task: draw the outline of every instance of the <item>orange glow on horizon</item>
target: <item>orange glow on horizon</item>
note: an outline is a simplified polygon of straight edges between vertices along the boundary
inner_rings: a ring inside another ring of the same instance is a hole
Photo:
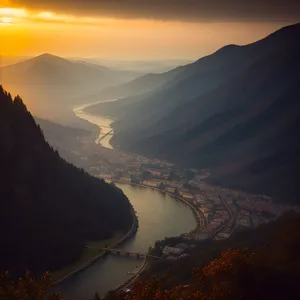
[[[103,17],[91,17],[60,14],[52,11],[32,11],[25,8],[0,7],[1,55],[35,55],[41,53],[48,52],[63,56],[77,56],[82,57],[91,56],[112,59],[151,59],[182,58],[195,59],[210,53],[227,44],[247,44],[263,37],[282,26],[287,24],[269,23],[212,23],[169,21],[163,21],[148,19],[118,19]]]
[[[27,15],[27,13],[25,9],[21,8],[9,8],[5,7],[7,8],[0,8],[0,16],[4,16],[17,17],[26,17]]]

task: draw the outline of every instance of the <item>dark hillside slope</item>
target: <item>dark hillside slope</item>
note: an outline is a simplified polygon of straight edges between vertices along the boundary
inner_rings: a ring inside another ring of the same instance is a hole
[[[1,214],[0,225],[1,246],[0,251],[0,265],[2,270],[8,270],[15,276],[20,276],[27,268],[35,274],[59,268],[79,258],[87,240],[99,239],[108,237],[116,230],[127,230],[131,225],[132,219],[129,201],[120,190],[106,183],[102,180],[96,179],[62,159],[57,152],[53,150],[45,140],[41,130],[18,96],[14,100],[0,86],[0,138],[1,142],[0,151],[0,210]]]
[[[299,36],[300,24],[282,29],[260,41],[246,46],[228,45],[215,53],[187,66],[187,68],[161,89],[153,92],[143,101],[128,107],[125,117],[121,116],[122,126],[126,125],[131,131],[131,119],[136,120],[132,126],[140,131],[144,129],[148,131],[147,136],[161,133],[170,129],[179,128],[183,126],[188,129],[213,115],[232,109],[249,100],[250,96],[246,92],[251,91],[254,97],[264,97],[265,88],[273,89],[283,79],[283,84],[288,84],[288,78],[284,79],[285,75],[293,77],[298,69],[292,63],[298,64],[299,44],[295,42]],[[270,76],[274,76],[274,82],[264,82],[270,80]],[[278,72],[277,76],[272,72]]]
[[[213,168],[214,172],[213,180],[218,183],[268,193],[289,200],[299,201],[294,176],[298,174],[299,154],[298,135],[298,120],[300,116],[300,42],[300,23],[279,30],[260,41],[244,46],[229,45],[189,66],[160,90],[148,94],[146,98],[123,108],[123,112],[116,115],[119,119],[114,125],[116,134],[111,141],[125,150],[138,152],[151,156],[165,158],[185,166],[204,168]],[[289,196],[285,197],[288,190]],[[274,180],[277,184],[271,184]]]
[[[91,130],[86,130],[75,127],[71,127],[52,122],[48,120],[37,118],[39,117],[34,117],[35,121],[41,128],[43,132],[44,136],[46,140],[54,149],[58,151],[61,157],[74,164],[79,167],[85,164],[84,163],[81,158],[78,154],[84,146],[86,141],[95,139],[98,133],[97,126],[94,131],[91,124]]]

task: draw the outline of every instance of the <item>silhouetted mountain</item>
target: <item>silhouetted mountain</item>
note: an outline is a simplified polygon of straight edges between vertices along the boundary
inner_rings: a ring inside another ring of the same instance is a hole
[[[91,130],[87,130],[63,125],[46,120],[35,117],[36,123],[40,126],[42,130],[46,140],[54,149],[58,151],[61,156],[68,161],[71,162],[77,166],[83,166],[83,162],[77,153],[84,148],[85,140],[95,140],[99,133],[97,126],[94,131],[91,126]]]
[[[83,60],[87,62],[95,64],[99,64],[113,70],[122,70],[133,71],[141,74],[140,76],[144,74],[155,73],[160,73],[167,72],[179,66],[187,64],[191,62],[191,59],[171,59],[149,60],[126,60],[104,59],[98,58],[76,58],[79,60]]]
[[[129,82],[123,84],[110,87],[105,89],[101,91],[88,96],[89,99],[94,100],[102,100],[123,98],[131,96],[143,94],[159,88],[164,86],[165,84],[183,71],[185,67],[178,67],[166,73],[158,73],[148,74],[137,78]]]
[[[14,94],[19,94],[26,98],[26,104],[34,114],[43,117],[52,117],[52,115],[58,115],[67,109],[69,110],[76,105],[83,103],[77,99],[106,87],[118,84],[131,80],[137,76],[136,72],[118,71],[114,71],[104,67],[82,61],[72,61],[56,56],[49,54],[42,54],[42,55],[11,65],[0,68],[0,83],[4,85]]]
[[[0,226],[1,245],[0,250],[0,261],[1,269],[10,271],[14,276],[19,276],[28,268],[36,274],[59,268],[79,258],[85,246],[85,242],[91,240],[97,240],[111,236],[115,230],[126,230],[131,226],[132,220],[131,210],[129,201],[119,189],[89,175],[83,170],[75,167],[61,158],[45,140],[41,130],[27,110],[20,97],[13,99],[0,87],[0,137],[1,141],[0,152],[0,209],[1,213]]]
[[[136,76],[136,73],[123,71],[122,72],[114,71],[108,68],[96,64],[88,63],[84,61],[72,61],[46,53],[36,57],[11,65],[0,68],[2,79],[5,83],[19,84],[23,85],[27,84],[34,85],[44,84],[55,85],[74,85],[81,84],[93,86],[94,84],[99,88],[115,84],[122,81],[131,79]]]
[[[0,62],[0,67],[6,66],[20,62],[30,58],[31,57],[23,56],[13,56],[5,55],[1,55]]]
[[[124,102],[102,105],[98,105],[97,112],[118,117],[119,121],[114,124],[116,134],[111,142],[115,144],[120,144],[123,149],[168,159],[186,166],[205,168],[213,168],[214,182],[237,188],[243,188],[258,192],[266,192],[288,200],[298,200],[297,176],[299,176],[299,150],[298,137],[300,110],[300,43],[295,42],[300,38],[300,24],[285,27],[257,42],[244,46],[230,45],[185,67],[183,71],[160,89],[134,99],[126,99],[128,105]],[[123,109],[118,109],[118,104]]]

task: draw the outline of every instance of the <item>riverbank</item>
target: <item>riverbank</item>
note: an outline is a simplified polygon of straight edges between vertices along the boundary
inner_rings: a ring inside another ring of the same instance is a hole
[[[105,256],[107,253],[107,251],[102,251],[102,252],[98,254],[74,270],[72,271],[67,275],[57,280],[53,283],[53,287],[59,284],[73,276],[89,267],[101,258]],[[108,248],[112,248],[116,247],[125,242],[133,236],[136,232],[138,228],[138,219],[136,215],[133,207],[131,207],[131,211],[133,218],[132,226],[131,227],[129,231],[121,238],[112,244],[108,245]]]
[[[106,148],[111,149],[113,149],[111,145],[110,144],[110,140],[112,137],[113,127],[112,129],[111,125],[114,121],[114,119],[107,117],[103,116],[99,116],[91,114],[85,112],[84,109],[74,109],[73,111],[76,116],[81,119],[85,120],[90,123],[96,125],[99,129],[99,133],[95,141],[96,144],[99,144]]]
[[[133,186],[137,186],[145,188],[147,188],[160,192],[170,196],[182,202],[191,208],[194,213],[197,225],[195,229],[190,232],[190,233],[203,230],[205,225],[205,219],[203,214],[199,211],[190,203],[184,199],[173,194],[167,191],[161,190],[157,188],[140,184],[132,183],[125,182],[120,180],[114,180],[114,182],[118,183],[127,184]],[[116,291],[120,291],[125,289],[133,285],[136,280],[140,277],[145,270],[147,266],[148,262],[147,259],[147,255],[146,255],[143,263],[134,276],[130,278],[123,284],[117,288],[116,287]]]
[[[114,291],[119,292],[122,290],[126,290],[124,289],[128,288],[133,285],[136,281],[141,275],[145,270],[147,266],[148,262],[147,260],[147,256],[145,256],[143,263],[137,271],[135,275],[127,280],[127,281],[117,288],[115,289],[117,290]]]

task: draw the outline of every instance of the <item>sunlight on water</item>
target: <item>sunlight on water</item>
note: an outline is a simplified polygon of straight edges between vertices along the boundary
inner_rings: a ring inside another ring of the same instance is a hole
[[[86,113],[82,110],[86,107],[93,104],[89,104],[79,107],[78,107],[73,110],[76,116],[89,122],[96,125],[100,128],[100,133],[96,140],[95,141],[96,144],[99,144],[106,148],[110,149],[114,148],[110,145],[110,141],[113,135],[113,130],[111,127],[113,120],[109,118],[102,116],[98,116]],[[115,101],[116,100],[108,100],[104,102],[108,102]]]

